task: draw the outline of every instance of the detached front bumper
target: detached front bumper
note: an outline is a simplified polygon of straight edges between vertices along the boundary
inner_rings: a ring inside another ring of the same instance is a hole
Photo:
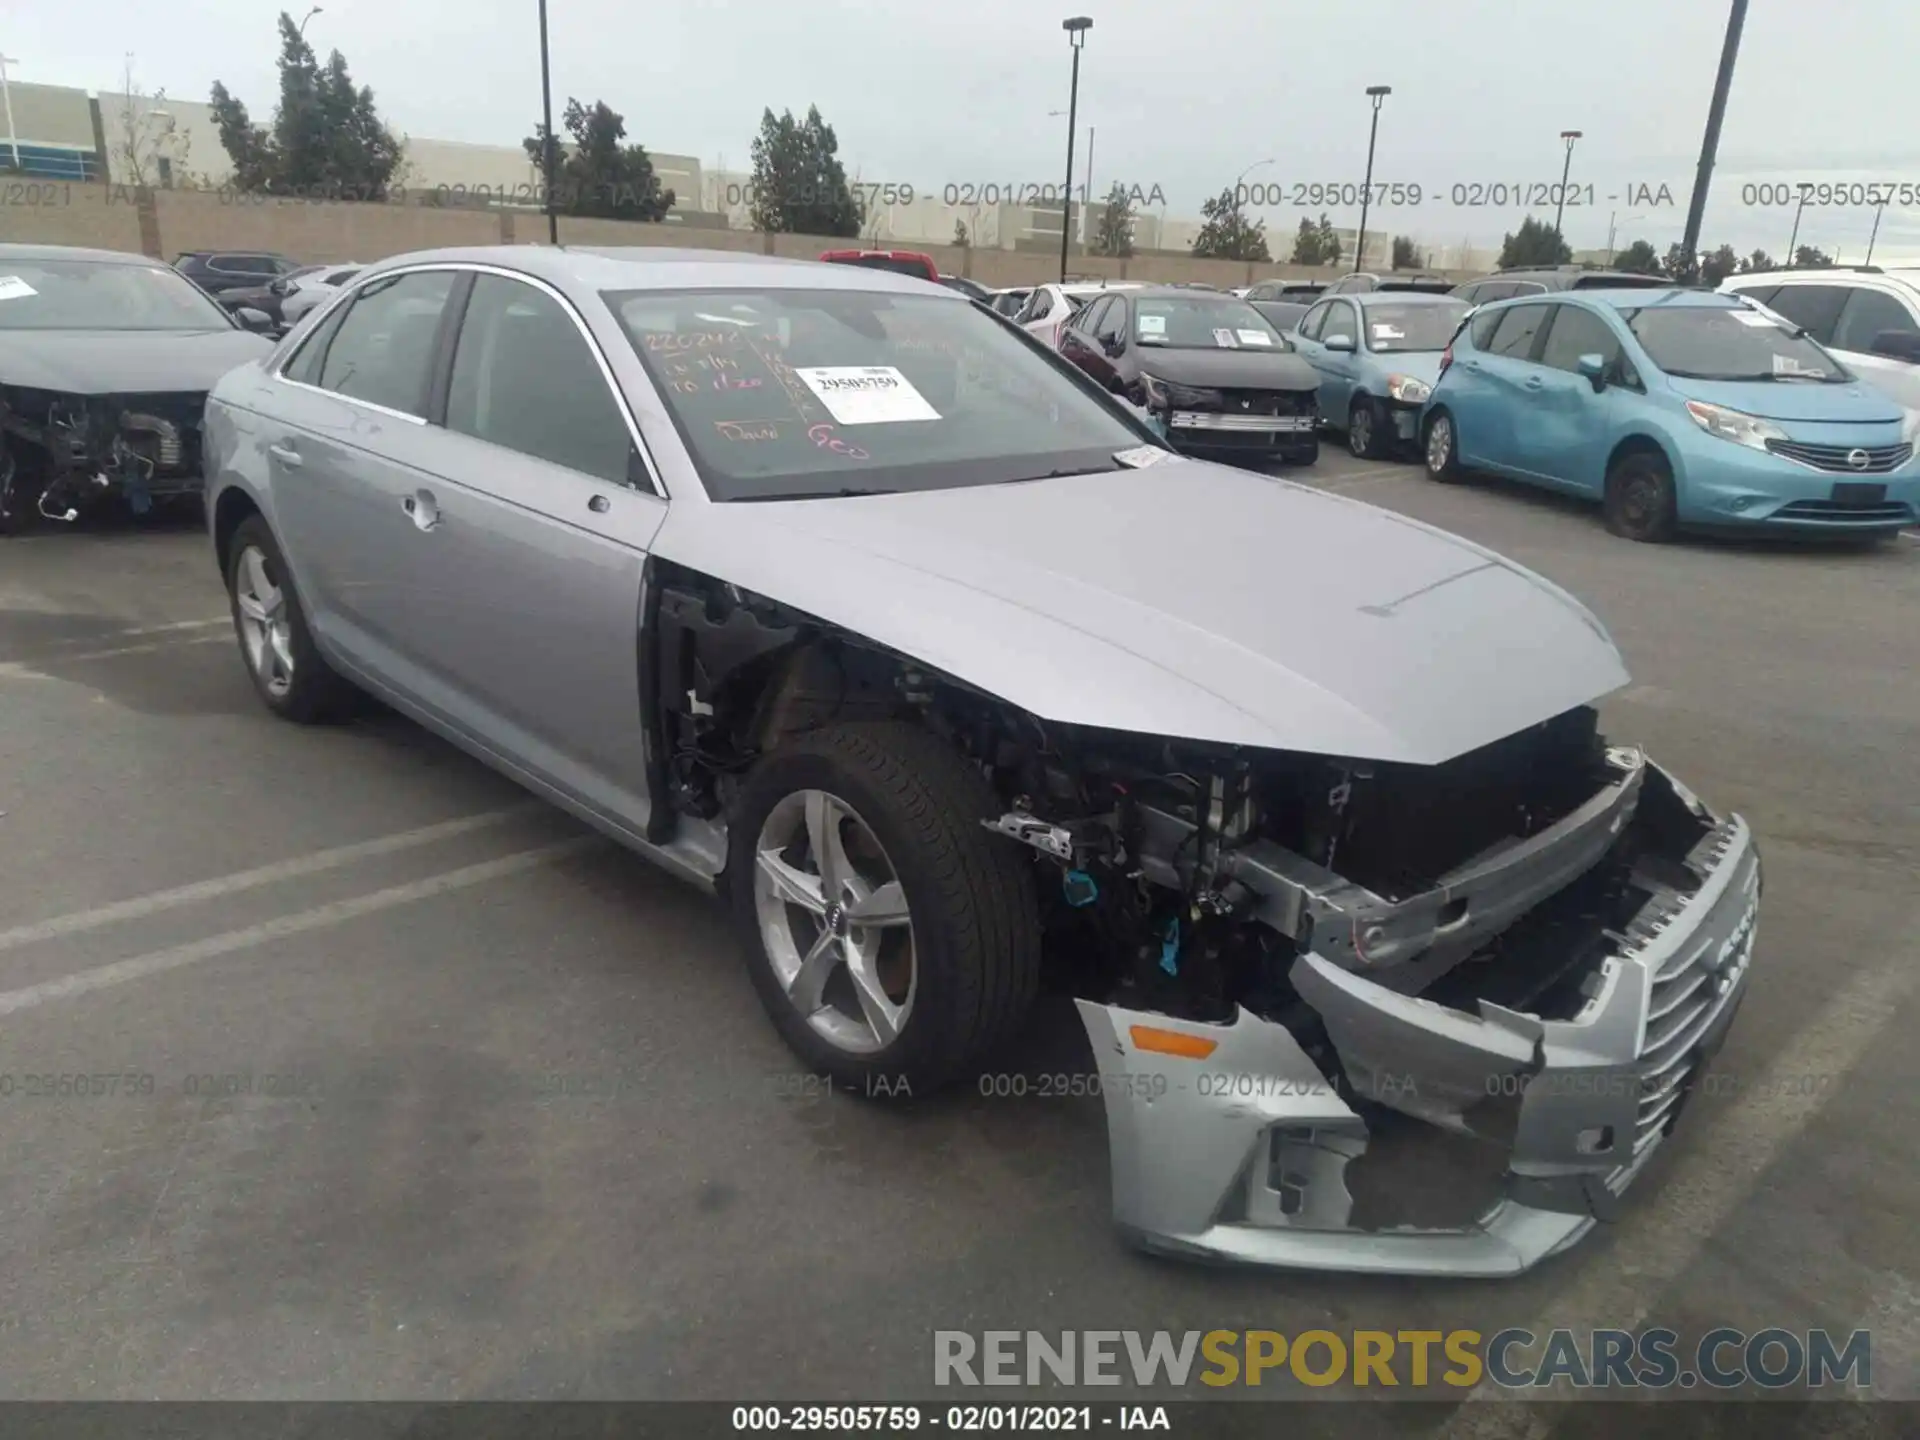
[[[1227,1262],[1341,1271],[1495,1277],[1517,1274],[1580,1240],[1598,1221],[1615,1218],[1622,1197],[1670,1132],[1694,1081],[1720,1046],[1744,993],[1760,889],[1760,858],[1744,820],[1717,821],[1685,858],[1698,886],[1648,900],[1587,973],[1584,1002],[1570,1020],[1544,1019],[1483,1000],[1472,1010],[1401,993],[1308,950],[1294,963],[1294,989],[1318,1013],[1338,1062],[1317,1063],[1287,1027],[1240,1010],[1233,1025],[1174,1024],[1215,1044],[1202,1060],[1150,1049],[1167,1016],[1080,1001],[1099,1067],[1108,1118],[1115,1220],[1143,1248]],[[1442,1167],[1396,1173],[1388,1122],[1415,1132],[1410,1145],[1473,1150],[1483,1174],[1454,1188]],[[1463,1214],[1453,1188],[1490,1198]],[[1373,1101],[1371,1125],[1352,1102]],[[1439,1219],[1408,1213],[1455,1210]]]

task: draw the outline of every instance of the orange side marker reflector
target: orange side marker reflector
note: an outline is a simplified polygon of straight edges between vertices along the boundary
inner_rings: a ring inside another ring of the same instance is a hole
[[[1129,1028],[1132,1041],[1137,1050],[1166,1054],[1183,1058],[1202,1059],[1209,1057],[1217,1048],[1217,1041],[1181,1032],[1143,1025],[1134,1025]]]

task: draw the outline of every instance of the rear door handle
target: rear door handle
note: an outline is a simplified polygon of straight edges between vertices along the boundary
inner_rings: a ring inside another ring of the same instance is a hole
[[[268,453],[288,468],[299,468],[304,462],[290,441],[268,446]]]
[[[1525,387],[1531,390],[1537,390],[1542,388],[1544,383],[1542,378],[1537,376],[1527,377],[1525,383]]]
[[[425,489],[403,497],[402,508],[419,530],[430,531],[438,525],[440,516],[434,497]]]

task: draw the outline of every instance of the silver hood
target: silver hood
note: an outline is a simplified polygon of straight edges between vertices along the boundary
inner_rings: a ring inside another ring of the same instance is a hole
[[[1559,587],[1483,548],[1402,516],[1301,485],[1201,461],[1170,461],[1142,469],[1034,482],[871,497],[673,507],[654,545],[658,554],[856,632],[1048,720],[1190,739],[1367,759],[1436,764],[1606,694],[1627,682],[1623,659],[1595,617]]]

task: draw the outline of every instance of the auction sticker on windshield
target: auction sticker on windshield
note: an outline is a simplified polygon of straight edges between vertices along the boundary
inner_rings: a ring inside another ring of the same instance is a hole
[[[866,367],[797,367],[794,373],[820,399],[838,424],[855,425],[941,419],[939,414],[896,367],[874,366]]]
[[[1138,333],[1143,336],[1163,336],[1166,331],[1166,318],[1161,315],[1142,313],[1138,318]]]
[[[1237,344],[1233,330],[1225,328],[1218,328],[1213,330],[1213,336],[1217,345],[1223,348],[1237,348]]]
[[[23,279],[17,276],[0,276],[0,301],[9,300],[33,295],[39,293]]]
[[[1248,345],[1265,346],[1271,344],[1271,337],[1262,331],[1256,330],[1241,329],[1236,332],[1241,343]]]

